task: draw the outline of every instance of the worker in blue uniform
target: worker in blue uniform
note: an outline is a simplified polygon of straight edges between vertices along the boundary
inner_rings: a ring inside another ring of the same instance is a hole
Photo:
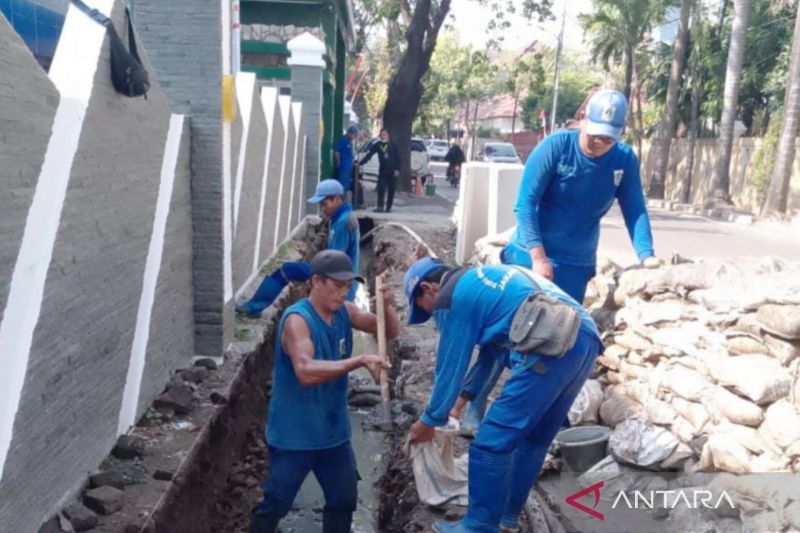
[[[251,533],[275,533],[279,522],[289,512],[294,499],[308,473],[313,472],[323,491],[326,503],[323,509],[323,533],[350,533],[352,514],[356,508],[358,474],[352,446],[347,404],[348,373],[365,366],[377,380],[381,371],[389,368],[388,360],[378,355],[352,355],[353,341],[352,328],[377,335],[377,316],[345,300],[352,282],[359,278],[346,254],[335,250],[325,250],[316,255],[311,263],[311,294],[284,311],[277,331],[273,380],[266,433],[270,467],[264,486],[264,499],[252,512]],[[387,338],[397,337],[401,328],[389,287],[380,296],[384,301]]]
[[[337,180],[329,179],[320,182],[314,194],[307,202],[320,205],[321,213],[331,220],[326,249],[342,251],[348,256],[357,272],[359,267],[360,234],[359,223],[350,203],[345,202],[345,189]],[[287,284],[293,281],[305,282],[310,279],[310,265],[306,262],[287,262],[263,280],[251,299],[237,307],[237,311],[252,317],[259,317],[263,311],[273,303]],[[347,298],[349,302],[354,300],[358,285],[355,281],[351,286]]]
[[[341,184],[345,192],[352,191],[353,181],[354,157],[354,142],[359,134],[358,126],[352,125],[347,130],[345,134],[340,137],[334,148],[334,160],[336,171],[336,178]]]
[[[420,324],[433,316],[440,334],[433,390],[426,409],[419,420],[412,425],[408,439],[416,444],[433,438],[435,428],[447,424],[449,413],[461,391],[474,346],[495,346],[510,349],[511,374],[489,411],[469,449],[469,508],[459,523],[436,522],[433,529],[440,532],[497,532],[500,526],[511,531],[517,529],[519,515],[540,470],[547,451],[602,348],[599,332],[589,313],[571,297],[549,280],[523,267],[502,265],[452,269],[437,260],[423,258],[412,265],[404,278],[404,290],[409,302],[409,324]]]
[[[611,208],[615,199],[619,202],[626,226],[639,260],[651,264],[655,263],[652,233],[641,184],[638,159],[630,146],[619,141],[625,125],[628,104],[623,94],[613,90],[601,90],[591,97],[580,129],[555,133],[542,140],[527,161],[514,210],[518,221],[517,229],[501,256],[503,263],[525,266],[554,282],[577,301],[582,304],[588,281],[594,276],[601,219]]]
[[[643,195],[638,160],[630,146],[619,141],[625,125],[628,104],[622,93],[612,90],[601,90],[591,97],[580,130],[561,131],[549,136],[538,145],[527,161],[514,210],[518,221],[517,230],[501,255],[502,262],[526,267],[551,280],[579,303],[583,302],[588,281],[594,276],[601,220],[617,199],[638,258],[647,267],[659,266],[654,254],[651,227]],[[458,417],[470,399],[464,420],[466,429],[476,429],[484,415],[488,396],[508,363],[500,358],[492,358],[496,363],[493,368],[481,368],[490,376],[481,390],[476,390],[471,373],[463,396],[454,409],[453,416]]]

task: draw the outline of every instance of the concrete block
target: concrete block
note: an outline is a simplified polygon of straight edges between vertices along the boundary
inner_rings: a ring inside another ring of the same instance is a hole
[[[489,179],[489,188],[487,220],[487,234],[491,235],[503,232],[516,225],[517,221],[513,209],[518,196],[524,168],[522,165],[506,164],[496,164],[491,169]]]
[[[456,260],[459,264],[463,264],[471,258],[475,242],[488,233],[488,214],[489,186],[492,164],[486,163],[468,163],[462,167],[462,175],[460,187],[458,207],[459,211],[456,246]]]

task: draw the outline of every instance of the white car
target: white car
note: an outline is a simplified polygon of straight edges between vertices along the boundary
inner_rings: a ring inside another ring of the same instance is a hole
[[[428,153],[432,161],[443,161],[448,151],[448,146],[447,141],[435,139],[429,142],[427,148]]]
[[[520,164],[521,160],[514,146],[511,143],[495,142],[485,144],[481,154],[481,160],[486,162],[507,163],[513,163]]]
[[[411,167],[412,175],[417,173],[422,176],[429,174],[429,164],[430,158],[424,143],[421,139],[416,138],[412,138],[411,143]],[[377,177],[379,169],[378,157],[374,156],[361,167],[363,176]],[[360,161],[367,153],[374,143],[379,142],[380,138],[375,138],[361,146],[358,152],[357,160]]]

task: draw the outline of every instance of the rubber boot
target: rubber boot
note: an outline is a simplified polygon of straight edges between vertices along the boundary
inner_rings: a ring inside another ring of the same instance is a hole
[[[266,516],[253,513],[251,515],[251,533],[280,533],[278,526],[279,520]]]
[[[513,454],[497,454],[480,449],[473,444],[470,448],[469,453],[468,483],[469,487],[469,506],[462,523],[466,531],[479,531],[487,533],[495,533],[499,532],[499,526],[508,498]]]
[[[323,533],[350,533],[352,521],[352,512],[342,511],[323,511]]]

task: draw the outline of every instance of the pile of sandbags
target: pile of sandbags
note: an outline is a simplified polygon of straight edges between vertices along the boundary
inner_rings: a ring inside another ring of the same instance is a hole
[[[615,429],[610,448],[618,461],[654,469],[679,469],[737,473],[764,472],[800,472],[800,277],[800,264],[771,259],[757,260],[686,262],[682,260],[657,269],[622,269],[606,261],[600,264],[597,277],[590,284],[585,303],[603,330],[606,352],[599,358],[595,378],[604,388],[604,399],[599,410],[600,422]]]

